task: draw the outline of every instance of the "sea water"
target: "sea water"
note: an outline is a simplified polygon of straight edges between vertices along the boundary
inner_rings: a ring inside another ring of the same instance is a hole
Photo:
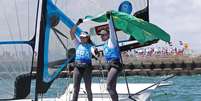
[[[190,76],[175,76],[175,77],[168,80],[168,82],[171,82],[169,86],[166,86],[160,87],[154,90],[151,96],[152,101],[201,101],[201,75],[194,75]],[[66,86],[70,82],[72,82],[72,79],[69,79],[61,78],[56,80],[46,94],[44,94],[44,97],[52,97],[59,96],[63,94]],[[127,79],[130,83],[151,83],[156,82],[165,78],[167,76],[154,76],[150,77],[146,76],[128,76]],[[124,83],[125,81],[124,77],[119,77],[118,82],[119,83]],[[98,77],[93,77],[93,82],[97,82],[96,83],[100,82]],[[133,87],[129,89],[135,89],[135,87]],[[34,88],[33,86],[32,91]],[[93,88],[92,91],[93,93]],[[126,87],[125,89],[127,89]]]

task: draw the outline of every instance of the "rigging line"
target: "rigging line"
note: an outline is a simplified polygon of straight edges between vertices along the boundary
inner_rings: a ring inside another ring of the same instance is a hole
[[[22,33],[19,19],[19,15],[17,14],[19,14],[17,6],[17,4],[16,0],[15,1],[15,8],[17,21],[17,24],[18,28],[17,26],[20,38],[21,41],[22,39]],[[22,52],[24,52],[23,45],[20,45],[21,49],[21,55],[23,56],[24,53]],[[24,70],[23,71],[27,70],[26,69],[26,68],[27,67],[23,66],[23,62],[21,61],[22,62],[22,66]],[[26,61],[25,64],[27,64]]]
[[[168,77],[158,81],[150,86],[149,86],[146,88],[140,91],[136,92],[137,93],[130,95],[133,96],[139,94],[144,91],[145,91],[150,88],[154,86],[158,85],[162,82],[172,78],[176,76],[177,75],[172,75],[174,74],[171,75]]]
[[[44,32],[45,29],[40,29],[42,28],[46,28],[46,21],[45,21],[47,9],[46,10],[47,6],[47,0],[38,0],[37,5],[36,19],[35,28],[35,35],[36,39],[34,39],[38,41],[37,44],[36,46],[35,44],[35,48],[39,47],[38,48],[38,50],[39,50],[43,51],[45,49],[41,50],[43,49],[39,49],[43,43],[41,45],[41,41],[38,39],[42,39],[40,38],[44,36],[43,35],[41,32],[45,33]],[[38,94],[39,90],[38,85],[39,87],[38,83],[41,81],[39,81],[40,77],[39,75],[36,75],[35,90],[35,98],[34,96],[35,101],[38,101]],[[33,69],[33,65],[32,63],[31,73],[32,74]],[[39,18],[39,11],[40,13],[40,21],[38,20]],[[40,53],[38,54],[42,53],[42,55],[44,55],[43,52],[38,52]],[[37,66],[42,64],[38,63],[37,62]],[[37,31],[39,30],[39,32],[37,35]],[[37,58],[39,60],[40,60],[38,56]],[[39,26],[40,28],[37,27]],[[37,70],[38,72],[38,67]],[[41,25],[38,25],[39,24]],[[40,46],[37,46],[38,45]],[[33,63],[33,60],[32,61]]]
[[[72,79],[70,74],[71,70],[70,72],[70,67],[67,68],[67,69],[69,73],[68,77],[69,79],[69,80],[68,84],[69,86],[72,81]],[[69,54],[70,53],[66,52],[66,58],[68,59]],[[69,41],[67,39],[67,45],[69,45]],[[66,65],[66,67],[68,66],[72,66],[70,65]]]
[[[39,0],[38,0],[37,5],[37,7],[35,19],[35,31],[34,29],[35,33],[34,31],[34,37],[36,37],[37,31],[38,18],[39,6]],[[34,60],[34,56],[35,46],[34,47],[32,50],[33,52],[32,57],[32,61],[30,74],[32,75],[33,67]],[[35,41],[34,43],[36,43]],[[36,39],[35,40],[36,42]]]
[[[55,34],[59,40],[63,47],[66,51],[67,53],[68,50],[64,43],[55,30],[53,30]]]
[[[69,39],[69,38],[57,29],[56,28],[52,28],[53,30],[62,36],[67,39]]]
[[[66,96],[68,96],[68,94],[70,95],[71,94],[71,90],[70,92],[69,90],[70,89],[68,89],[71,83],[73,81],[73,77],[71,75],[70,67],[67,68],[68,74],[66,73],[67,76],[66,81],[67,79],[67,85],[63,88],[65,88],[65,92],[68,90],[69,92],[70,93],[67,93],[66,92]],[[70,97],[66,98],[66,101],[67,101],[68,98],[68,101],[70,101],[70,99],[71,97],[69,96]],[[69,66],[68,64],[67,66]]]
[[[99,70],[101,73],[98,78],[99,78],[100,91],[104,89],[105,88],[106,88],[104,85],[104,83],[106,83],[104,79],[104,76],[102,64],[100,59],[98,58],[97,57],[98,61],[98,62],[100,66]],[[103,91],[102,93],[100,92],[101,93],[102,101],[103,101]],[[102,82],[101,80],[102,77]],[[102,88],[101,86],[102,83]],[[102,75],[101,76],[101,74],[102,74]]]
[[[67,53],[68,49],[63,42],[57,33],[58,33],[68,39],[69,38],[65,37],[65,35],[55,28],[54,27],[52,28],[55,34],[59,40],[66,52],[66,60],[68,57],[68,51]],[[69,70],[69,68],[66,69]],[[68,66],[67,64],[66,67]],[[68,41],[67,40],[67,42],[68,42]],[[57,95],[58,95],[58,94],[57,93]]]
[[[35,42],[36,44],[36,37],[38,24],[39,10],[40,1],[43,2],[41,0],[37,0],[37,7],[35,19],[35,28],[34,32]],[[37,45],[33,46],[33,51],[32,49],[33,52],[32,57],[32,61],[30,74],[32,75],[34,73],[32,73],[34,66],[33,67],[35,57],[34,59],[34,52],[36,47],[36,46]],[[36,85],[35,90],[35,97],[34,95],[35,99],[34,97],[35,101],[39,101],[38,100],[37,90],[38,92],[37,88],[38,90],[37,83],[37,77],[36,75],[36,80],[35,87]],[[43,3],[42,4],[43,6]],[[41,12],[42,12],[42,11],[41,10]],[[37,42],[37,44],[38,44],[38,43]],[[31,79],[31,78],[30,77],[30,79]]]
[[[103,71],[104,69],[103,69],[103,64],[102,64],[101,59],[97,58],[98,59],[98,62],[100,64],[100,67],[99,70],[100,70],[101,74],[100,73],[101,77],[102,77],[103,81],[106,81],[104,80],[105,76]],[[102,74],[102,75],[101,75]],[[105,83],[105,82],[104,82]]]
[[[68,78],[67,80],[69,80],[67,84],[69,86],[66,86],[67,90],[68,88],[73,81],[73,75],[71,75],[69,74],[73,72],[70,71],[70,67],[68,67],[72,65],[66,65],[68,66],[67,71],[68,69],[68,74],[66,72],[66,75],[68,75]],[[69,57],[69,53],[67,51],[66,58],[69,58],[68,55]],[[69,45],[69,40],[67,40],[67,45]],[[70,96],[69,99],[70,101]],[[72,71],[73,71],[73,70],[72,69]],[[68,93],[67,92],[67,94],[68,94]],[[69,94],[70,94],[70,93],[69,92]]]
[[[41,95],[41,101],[43,101],[43,92]]]

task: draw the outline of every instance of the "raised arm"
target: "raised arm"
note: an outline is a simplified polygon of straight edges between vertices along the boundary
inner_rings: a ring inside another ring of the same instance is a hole
[[[72,40],[76,39],[75,33],[78,25],[82,23],[84,21],[81,19],[79,19],[76,24],[72,27],[70,31],[70,35]]]
[[[116,31],[115,30],[113,20],[111,14],[111,13],[109,10],[106,14],[107,17],[109,21],[108,20],[109,28],[109,33],[108,46],[111,48],[116,48],[118,44],[117,39]]]

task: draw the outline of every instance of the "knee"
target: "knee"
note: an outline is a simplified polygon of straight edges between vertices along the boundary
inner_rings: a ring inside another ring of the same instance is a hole
[[[113,91],[112,86],[111,85],[107,85],[107,90],[110,91],[108,92]]]
[[[107,90],[110,94],[111,95],[115,95],[116,94],[116,90],[113,86],[109,85],[107,86]]]
[[[91,89],[87,89],[86,91],[88,94],[92,94],[92,90]]]

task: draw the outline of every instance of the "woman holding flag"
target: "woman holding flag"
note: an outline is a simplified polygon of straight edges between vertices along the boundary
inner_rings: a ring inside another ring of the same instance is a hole
[[[106,30],[100,30],[102,31],[98,34],[101,36],[102,41],[106,42],[105,43],[103,46],[103,52],[106,63],[106,66],[108,69],[109,70],[107,80],[107,89],[112,99],[112,101],[118,101],[118,95],[116,89],[117,78],[119,73],[120,73],[122,69],[122,65],[120,59],[121,59],[119,45],[118,47],[118,42],[117,38],[113,24],[112,17],[110,16],[110,12],[107,12],[107,17],[109,20],[109,32]]]

